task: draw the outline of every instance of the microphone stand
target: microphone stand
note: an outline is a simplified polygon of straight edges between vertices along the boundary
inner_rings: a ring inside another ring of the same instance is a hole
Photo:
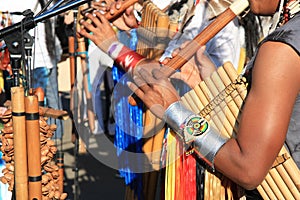
[[[32,18],[23,23],[21,22],[17,23],[0,30],[0,39],[2,39],[6,37],[11,34],[15,32],[19,32],[23,25],[23,29],[28,31],[29,30],[35,27],[37,23],[41,22],[52,17],[60,14],[64,12],[77,7],[81,5],[89,2],[91,0],[75,0],[66,5],[59,7],[53,10],[54,9],[51,9],[48,11],[42,14]]]
[[[75,53],[74,58],[75,58],[74,63],[74,76],[75,76],[73,88],[73,98],[73,120],[75,121],[74,125],[77,125],[78,128],[78,91],[76,78],[77,72],[77,52],[78,46],[76,30],[77,18],[77,12],[74,12],[74,25],[73,29],[74,45],[74,50],[75,48],[74,55]],[[75,131],[75,142],[74,147],[75,145],[74,152],[74,169],[73,167],[74,173],[74,200],[77,200],[78,198],[78,188],[79,190],[78,173],[79,169],[78,168],[78,163],[79,143],[79,135],[76,127],[74,127]]]

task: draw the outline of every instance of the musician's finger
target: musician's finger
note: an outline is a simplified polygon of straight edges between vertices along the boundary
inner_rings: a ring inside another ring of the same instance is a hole
[[[97,24],[95,23],[99,22],[99,20],[96,16],[95,14],[97,11],[92,12],[94,13],[86,13],[85,16],[87,19],[83,20],[80,21],[80,24],[83,25],[84,25],[84,27],[90,31],[92,31],[93,32],[95,28],[93,24]],[[92,21],[93,23],[86,22],[88,21],[88,19]]]
[[[93,32],[95,29],[95,27],[91,24],[82,19],[79,23],[82,25],[80,30],[78,32],[82,35],[86,37],[88,34],[88,32]]]
[[[106,24],[104,25],[111,24],[109,22],[104,15],[99,12],[97,12],[95,13],[99,20],[99,24],[96,23],[97,26],[100,26],[102,24]]]
[[[148,71],[142,68],[138,69],[138,72],[140,76],[145,80],[143,81],[147,81],[145,82],[151,85],[155,83],[156,81]]]
[[[205,54],[206,46],[204,45],[205,46],[201,46],[197,52],[196,55],[197,60],[200,61],[204,58],[202,57],[206,55]]]
[[[175,70],[169,67],[165,66],[161,67],[163,68],[158,69],[154,69],[152,72],[153,77],[156,79],[162,79],[162,78],[166,79],[170,76],[175,72]]]
[[[118,1],[117,1],[115,5],[115,7],[118,11],[122,6],[122,2]]]
[[[141,99],[143,100],[144,94],[144,93],[139,87],[138,88],[136,84],[135,86],[135,84],[131,82],[127,82],[127,85],[131,90],[133,92]]]
[[[185,41],[185,42],[181,44],[180,49],[181,50],[187,46],[189,42],[190,44],[190,41]]]
[[[170,58],[165,58],[165,59],[161,61],[161,64],[165,65],[172,59]]]
[[[174,49],[172,53],[172,56],[173,58],[177,56],[180,51],[180,48],[176,48],[178,49]]]
[[[138,76],[134,76],[133,78],[134,82],[141,90],[145,92],[150,90],[151,89],[147,82],[145,82],[145,80]]]
[[[137,103],[134,97],[132,96],[134,95],[132,95],[128,97],[128,103],[133,106],[136,106],[137,104]]]

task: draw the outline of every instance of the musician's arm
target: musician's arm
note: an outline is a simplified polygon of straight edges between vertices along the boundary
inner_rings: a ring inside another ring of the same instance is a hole
[[[260,49],[255,64],[253,74],[252,86],[244,107],[238,133],[237,139],[231,139],[223,147],[217,155],[215,159],[215,164],[218,169],[231,179],[247,188],[253,188],[261,183],[275,159],[284,142],[294,103],[299,90],[300,82],[299,78],[300,74],[300,62],[299,55],[289,46],[282,43],[274,42],[266,42]]]

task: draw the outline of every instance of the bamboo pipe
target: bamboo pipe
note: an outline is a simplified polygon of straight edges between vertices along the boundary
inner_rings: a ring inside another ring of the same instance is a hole
[[[236,134],[237,130],[237,121],[239,113],[239,108],[235,103],[231,96],[226,93],[227,97],[226,95],[225,100],[223,103],[222,101],[223,105],[221,106],[221,110],[222,108],[224,109],[223,112],[228,113],[229,121],[232,126]],[[223,83],[221,79],[221,78],[217,72],[218,71],[214,71],[211,77],[212,82],[215,86],[217,90],[218,93],[220,93],[224,90],[226,86]]]
[[[298,190],[299,193],[300,191],[300,171],[296,164],[292,159],[287,159],[283,164],[283,165],[285,169],[296,186]],[[279,154],[279,155],[286,154],[290,155],[289,154],[286,148],[283,146]]]
[[[28,185],[27,162],[27,149],[26,144],[25,111],[24,88],[20,87],[11,87],[12,109],[12,116],[14,132],[14,148],[15,172],[14,170],[15,176],[15,187],[16,199],[21,200],[28,200]]]
[[[74,86],[75,80],[75,37],[73,36],[69,36],[68,39],[69,56],[70,68],[70,80],[71,88],[75,87]]]
[[[83,79],[83,84],[84,92],[86,97],[87,105],[87,113],[89,128],[92,133],[94,132],[95,128],[95,116],[94,112],[92,99],[92,95],[89,89],[88,72],[86,51],[85,42],[85,38],[81,37],[78,37],[77,42],[78,40],[78,47],[77,52],[78,52],[81,59],[81,67]],[[85,4],[81,6],[80,5],[79,10],[77,16],[78,22],[83,18],[81,11],[87,8],[88,8],[88,4]],[[77,22],[77,30],[81,29],[80,28],[79,22],[78,24]]]
[[[44,91],[42,87],[38,87],[34,89],[33,88],[33,92],[32,94],[36,95],[38,100],[38,105],[42,107],[46,106],[45,105],[44,103],[45,95]]]
[[[26,122],[27,143],[28,171],[28,176],[29,186],[28,184],[29,192],[29,199],[42,200],[41,166],[41,152],[40,137],[39,112],[38,99],[36,95],[33,95],[25,97]]]
[[[228,108],[226,105],[226,102],[223,101],[218,104],[220,105],[216,105],[215,109],[214,109],[217,114],[217,116],[218,114],[221,121],[222,121],[225,127],[228,127],[228,133],[231,135],[237,131],[235,128],[236,122],[235,118],[232,113]],[[208,79],[204,80],[204,81],[208,87],[209,91],[211,91],[212,97],[215,98],[219,94],[219,90],[217,87],[218,81],[216,84],[213,80],[213,78],[212,76],[217,73],[214,72],[211,77],[211,79]],[[215,75],[215,79],[217,82],[217,78]],[[219,87],[221,87],[220,85]],[[223,87],[224,89],[224,86]]]
[[[230,78],[226,72],[224,68],[224,67],[219,67],[217,70],[217,72],[219,75],[223,83],[227,86],[231,84],[231,82]],[[242,112],[241,109],[244,101],[238,92],[239,91],[234,90],[231,94],[231,96],[233,100],[239,109],[239,113]],[[227,65],[231,65],[231,67],[233,67],[231,63],[224,63],[224,65],[223,66]],[[236,79],[238,77],[237,73],[236,75]],[[237,121],[238,120],[239,116],[237,116]]]
[[[295,184],[292,180],[290,176],[286,170],[285,169],[283,165],[279,165],[277,166],[276,167],[276,168],[278,172],[283,179],[283,180],[293,195],[294,199],[300,199],[300,194],[299,190]]]

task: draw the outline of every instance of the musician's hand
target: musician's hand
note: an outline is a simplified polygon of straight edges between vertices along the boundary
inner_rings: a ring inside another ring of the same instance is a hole
[[[109,21],[99,12],[93,12],[93,14],[88,13],[85,15],[88,21],[89,18],[92,22],[93,23],[90,23],[85,20],[81,20],[80,23],[82,26],[78,33],[84,37],[85,37],[89,39],[94,42],[97,46],[105,52],[107,52],[109,47],[113,42],[118,41],[116,34],[116,33],[113,29]]]
[[[208,77],[216,70],[216,66],[215,65],[205,52],[205,46],[203,46],[197,51],[196,55],[193,58],[195,64],[198,68],[202,79],[204,79]]]
[[[139,3],[135,3],[134,5],[128,7],[123,14],[123,15],[114,21],[113,22],[113,23],[118,29],[127,31],[128,30],[139,27],[139,23],[137,20],[137,19],[134,14],[134,10],[141,10],[142,8],[142,7]],[[116,2],[116,3],[117,4],[119,1]]]
[[[105,13],[109,11],[110,9],[110,5],[114,2],[107,0],[102,0],[104,1],[98,0],[94,1],[91,2],[91,7],[103,13]]]
[[[200,76],[200,73],[195,63],[193,58],[192,58],[185,64],[180,68],[180,71],[174,73],[170,78],[179,79],[186,83],[191,88],[193,88],[202,80]],[[172,58],[165,58],[161,63],[165,65],[173,58],[177,56],[183,48],[185,48],[189,41],[183,43],[180,48],[175,49],[172,53]]]
[[[154,69],[160,69],[161,67],[161,66],[158,62],[151,60],[146,59],[138,65],[132,70],[131,71],[132,74],[131,75],[132,77],[139,76],[140,76],[139,70],[142,69],[147,71],[147,73],[151,74]],[[130,96],[128,100],[128,101],[132,106],[136,106],[137,105],[136,101],[136,97]]]
[[[205,46],[202,46],[197,52],[186,64],[181,67],[181,71],[174,74],[172,77],[173,78],[181,79],[182,80],[186,83],[192,88],[193,88],[203,80],[206,78],[210,77],[212,73],[216,70],[216,67],[205,52]],[[179,53],[177,51],[176,52],[175,50],[173,57],[177,55],[174,55]]]
[[[143,68],[142,68],[137,71],[138,74],[133,77],[135,83],[128,83],[129,88],[139,97],[150,110],[153,114],[162,119],[164,115],[165,110],[174,102],[179,100],[180,98],[175,89],[166,76],[160,70],[156,69],[152,70],[152,74]]]

